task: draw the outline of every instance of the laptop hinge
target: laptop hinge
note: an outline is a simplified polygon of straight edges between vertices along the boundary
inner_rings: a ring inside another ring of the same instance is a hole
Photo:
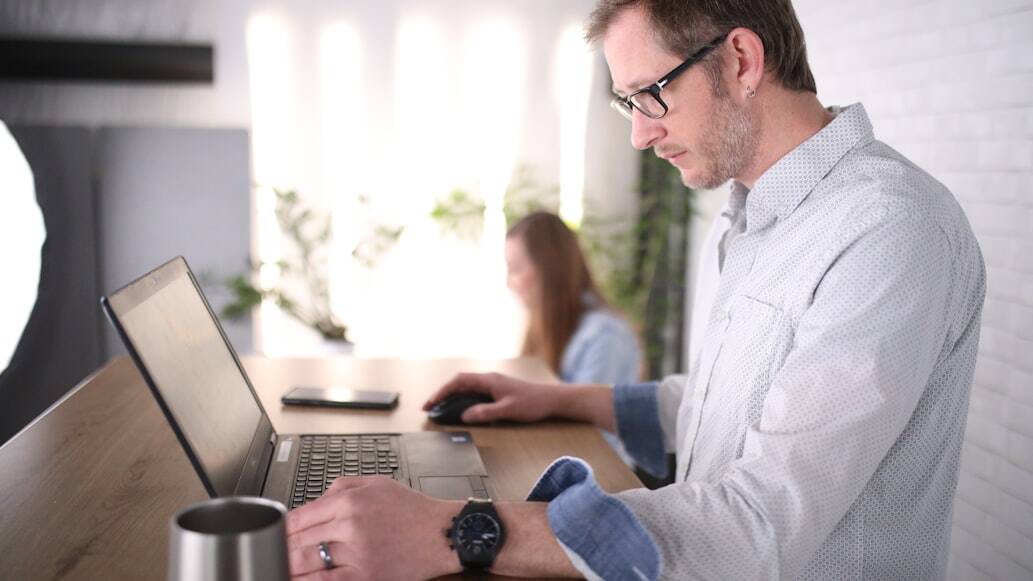
[[[259,425],[239,477],[234,491],[234,495],[260,495],[268,470],[276,440],[276,432],[267,418],[263,416],[259,421]]]
[[[275,453],[277,441],[277,434],[274,432],[270,434],[268,446],[262,456],[259,466],[264,466],[265,468],[262,473],[261,471],[258,489],[260,491],[264,491],[269,474],[271,471],[273,455]]]

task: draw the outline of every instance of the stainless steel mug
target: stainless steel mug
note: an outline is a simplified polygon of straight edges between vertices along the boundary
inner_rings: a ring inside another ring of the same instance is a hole
[[[285,508],[281,503],[257,497],[225,497],[203,501],[187,507],[171,518],[170,528],[168,581],[282,581],[290,578],[286,544]]]

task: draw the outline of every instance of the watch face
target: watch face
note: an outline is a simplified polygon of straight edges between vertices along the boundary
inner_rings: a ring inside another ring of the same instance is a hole
[[[498,543],[501,531],[500,524],[489,515],[481,513],[476,513],[465,516],[456,524],[457,540],[464,550],[472,555],[477,556],[494,551]]]

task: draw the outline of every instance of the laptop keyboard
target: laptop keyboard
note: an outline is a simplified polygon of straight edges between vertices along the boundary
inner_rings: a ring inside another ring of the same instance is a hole
[[[380,474],[400,479],[398,438],[385,435],[302,435],[300,457],[290,508],[298,507],[319,497],[338,477],[366,476]]]

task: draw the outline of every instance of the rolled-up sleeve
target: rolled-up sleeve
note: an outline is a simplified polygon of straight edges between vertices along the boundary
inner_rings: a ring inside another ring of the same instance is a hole
[[[578,458],[562,457],[548,467],[528,496],[528,501],[549,502],[547,514],[552,531],[575,567],[588,579],[627,579],[655,580],[660,576],[660,558],[656,543],[629,508],[619,499],[603,491],[598,485],[588,464]]]
[[[618,434],[628,453],[638,466],[658,478],[667,477],[666,453],[674,453],[677,416],[687,378],[681,375],[667,377],[661,382],[621,385],[614,387],[614,405]]]
[[[637,466],[659,478],[666,476],[667,465],[662,431],[660,427],[657,397],[658,383],[653,382],[640,384],[618,385],[614,387],[614,407],[618,434],[626,450]]]

